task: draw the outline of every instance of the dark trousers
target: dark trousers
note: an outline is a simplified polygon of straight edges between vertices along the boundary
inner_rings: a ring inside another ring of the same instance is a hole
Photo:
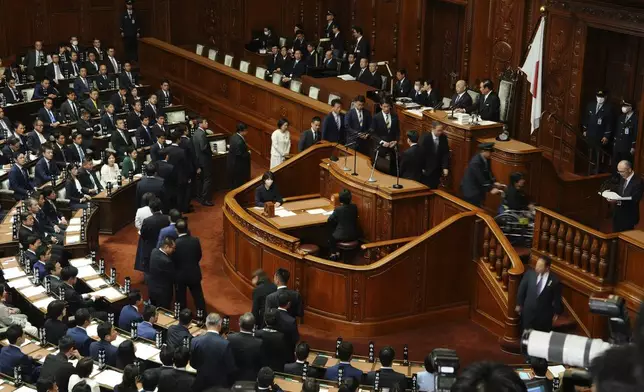
[[[427,186],[431,189],[438,189],[440,184],[440,181],[441,173],[440,169],[437,169],[427,175],[423,174],[421,179],[423,184]]]
[[[205,300],[202,287],[200,281],[198,282],[185,282],[177,283],[176,288],[176,301],[181,304],[181,309],[184,309],[187,305],[187,289],[189,289],[194,301],[197,310],[204,310],[204,314],[206,314],[206,308]]]
[[[149,296],[150,302],[154,305],[158,307],[162,307],[167,309],[171,309],[173,293],[173,287],[169,286],[164,289],[156,288],[152,290],[149,290]]]
[[[198,198],[203,201],[212,201],[212,169],[211,165],[207,165],[201,169],[201,173],[199,175],[199,185],[197,195]]]
[[[191,183],[186,183],[184,184],[180,184],[179,188],[177,191],[177,207],[182,213],[188,212],[191,196]]]
[[[135,37],[124,37],[123,40],[124,50],[126,58],[130,61],[138,61],[138,40],[135,35]]]

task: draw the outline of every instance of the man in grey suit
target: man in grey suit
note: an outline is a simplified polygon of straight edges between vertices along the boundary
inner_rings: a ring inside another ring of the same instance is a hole
[[[523,330],[532,329],[546,332],[550,332],[554,323],[563,311],[561,288],[560,282],[558,278],[551,270],[551,261],[548,257],[542,256],[537,261],[534,270],[527,270],[523,277],[518,290],[516,311],[521,315]]]
[[[67,91],[67,100],[61,104],[60,112],[62,117],[65,121],[69,120],[71,122],[77,122],[80,118],[80,108],[76,102],[76,93],[71,89]]]
[[[321,140],[320,128],[321,126],[321,121],[320,117],[316,116],[311,119],[311,128],[305,131],[301,134],[300,139],[298,145],[298,151],[301,152],[312,146],[312,145]]]
[[[207,139],[206,131],[208,128],[208,121],[204,118],[200,118],[198,121],[198,127],[192,138],[195,154],[195,161],[197,165],[197,173],[200,177],[199,185],[197,194],[198,200],[203,206],[213,206],[212,199],[212,151],[209,143]]]

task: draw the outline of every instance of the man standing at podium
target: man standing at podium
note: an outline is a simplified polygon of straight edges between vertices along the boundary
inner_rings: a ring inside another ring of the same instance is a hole
[[[639,206],[644,190],[644,183],[640,177],[634,173],[631,163],[626,160],[622,160],[617,166],[617,170],[620,176],[619,186],[616,192],[620,197],[631,197],[631,200],[613,201],[608,202],[614,204],[613,217],[613,231],[618,232],[622,231],[633,230],[639,221]]]
[[[373,117],[372,130],[371,134],[374,135],[380,152],[379,156],[389,156],[390,163],[389,174],[392,175],[397,175],[396,157],[397,151],[396,147],[399,139],[400,131],[398,117],[391,112],[392,104],[386,100],[381,103],[381,112],[377,114]]]
[[[494,143],[482,143],[478,146],[480,153],[475,155],[470,161],[461,183],[461,188],[464,200],[480,208],[485,198],[487,193],[493,194],[500,194],[505,185],[497,182],[491,170],[490,163],[490,159],[491,155],[494,150]]]

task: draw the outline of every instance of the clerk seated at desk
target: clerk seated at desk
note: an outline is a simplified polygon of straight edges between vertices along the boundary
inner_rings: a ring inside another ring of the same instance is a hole
[[[262,184],[256,188],[255,195],[255,205],[258,207],[263,207],[266,202],[271,202],[275,203],[275,207],[279,207],[283,203],[283,199],[280,193],[276,184],[274,184],[274,174],[270,171],[268,171],[263,174],[262,179]]]
[[[351,203],[351,192],[343,188],[339,193],[339,200],[341,205],[337,207],[329,217],[327,221],[332,232],[329,245],[330,251],[330,255],[329,259],[334,261],[339,260],[340,254],[337,250],[336,246],[337,242],[348,242],[355,241],[359,238],[358,217],[358,210],[356,205]]]

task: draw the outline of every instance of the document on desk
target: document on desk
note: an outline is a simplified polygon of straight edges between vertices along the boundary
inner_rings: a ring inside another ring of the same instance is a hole
[[[31,388],[26,386],[23,386],[19,388],[14,390],[14,392],[36,392],[36,389]]]
[[[326,211],[321,215],[327,216],[331,216],[329,215],[333,214],[333,211]]]
[[[16,279],[12,281],[7,282],[7,285],[12,288],[19,289],[31,286],[33,285],[29,277],[23,277],[25,278]]]
[[[49,304],[50,303],[54,301],[54,298],[52,297],[47,297],[33,303],[33,305],[37,308],[42,309],[46,309]]]
[[[69,226],[76,225],[81,225],[81,218],[77,217],[78,218],[72,218],[69,222]]]
[[[17,290],[21,293],[26,297],[29,298],[44,292],[46,291],[44,287],[40,286],[30,286],[32,287],[28,287],[21,289]]]
[[[118,290],[112,287],[108,287],[106,288],[92,293],[90,294],[94,297],[100,296],[104,297],[109,300],[116,300],[123,297],[123,294]]]
[[[115,336],[117,337],[110,343],[115,347],[118,347],[120,344],[126,340],[127,340],[124,336],[120,335]]]
[[[89,277],[98,275],[98,271],[97,271],[90,265],[86,265],[79,268],[78,269],[78,273],[77,277],[81,279],[83,279]]]
[[[315,209],[312,209],[305,211],[309,214],[323,214],[327,211],[326,210],[319,208]]]
[[[619,195],[615,192],[606,190],[600,193],[601,196],[608,200],[615,201],[625,201],[632,200],[632,196],[624,197],[623,197]]]
[[[343,80],[348,81],[355,81],[356,79],[356,78],[348,74],[343,74],[345,75],[338,75],[337,77]]]
[[[76,258],[78,259],[73,259],[69,261],[70,265],[71,265],[77,268],[81,268],[81,267],[90,265],[92,264],[92,260],[89,258]]]
[[[160,350],[148,344],[143,343],[139,342],[135,342],[136,351],[135,355],[139,358],[145,360],[147,360],[151,358],[160,353]]]
[[[297,214],[287,210],[275,210],[275,215],[279,217],[287,217],[296,216]]]
[[[121,383],[123,379],[123,374],[119,372],[112,370],[106,369],[108,370],[104,370],[94,377],[93,380],[102,385],[107,386],[113,389],[117,385]]]
[[[9,280],[20,277],[25,276],[26,274],[23,270],[17,267],[13,267],[11,268],[3,269],[3,273],[4,277],[5,280]]]
[[[80,235],[67,235],[65,240],[66,244],[74,244],[80,242]]]
[[[79,233],[81,230],[81,226],[79,225],[71,225],[66,229],[66,233]]]
[[[86,328],[86,332],[88,336],[98,336],[97,327],[98,329],[98,324],[96,323],[92,323]]]
[[[99,288],[107,285],[107,283],[105,279],[101,278],[90,280],[85,282],[91,289],[95,290],[99,289]]]

